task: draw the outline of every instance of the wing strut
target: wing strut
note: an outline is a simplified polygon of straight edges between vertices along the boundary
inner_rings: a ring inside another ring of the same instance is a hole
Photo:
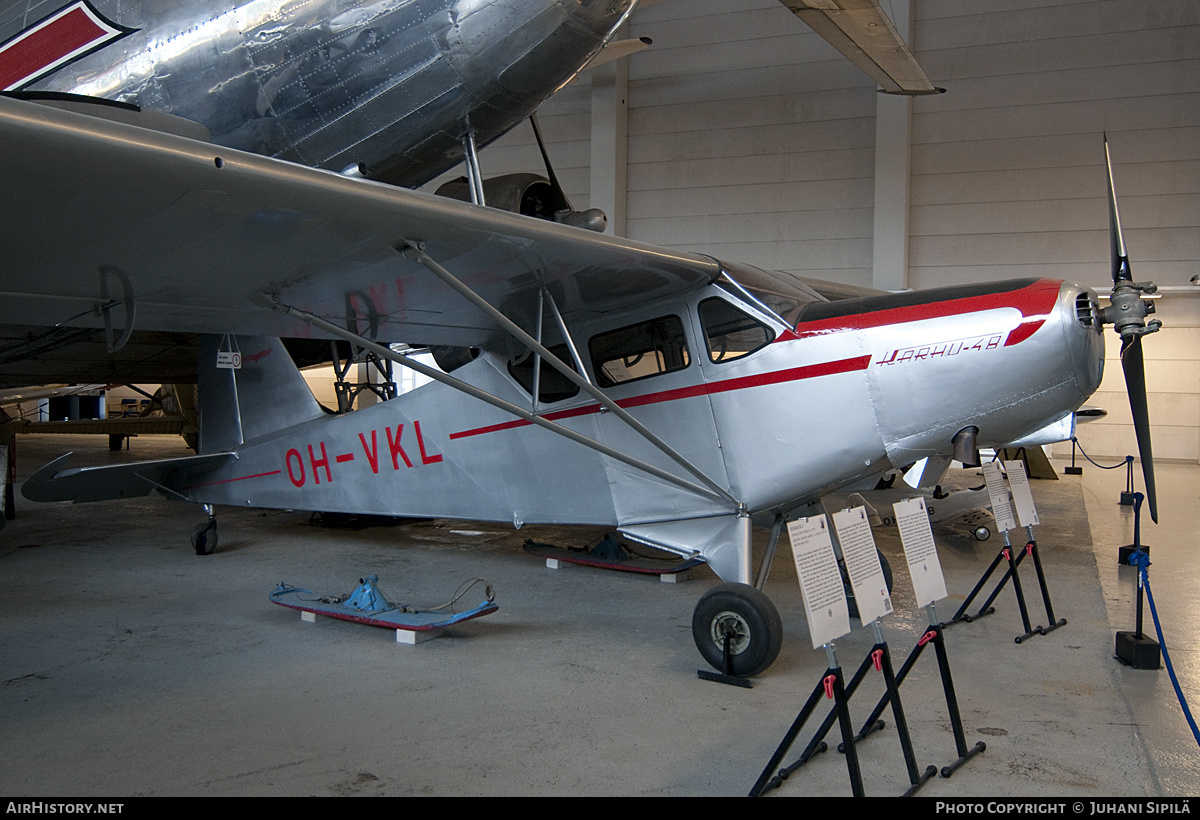
[[[472,201],[476,205],[486,205],[483,184],[483,180],[475,142],[475,133],[472,129],[463,138],[464,155]]]
[[[630,466],[693,493],[725,502],[732,500],[728,493],[713,491],[628,455],[489,393],[441,371],[365,338],[304,310],[282,303],[275,294],[264,294],[274,308],[332,335],[346,340],[385,359],[395,362],[509,413]],[[733,505],[739,509],[743,506],[734,501]]]
[[[727,491],[646,427],[573,368],[567,365],[541,344],[434,260],[419,245],[408,243],[396,248],[402,255],[424,266],[490,317],[531,351],[538,355],[614,415],[676,463],[704,484],[712,492],[739,510],[744,506]]]
[[[99,308],[103,316],[107,351],[113,353],[120,351],[128,341],[134,329],[136,309],[132,285],[127,275],[121,269],[111,266],[101,266],[100,271],[100,282],[101,296],[105,303]],[[117,304],[121,304],[124,310],[125,326],[120,338],[114,341],[111,311]],[[110,300],[108,293],[108,281],[110,277],[117,278],[122,288],[123,300]]]
[[[573,338],[552,295],[543,286],[543,292],[549,300],[549,304],[559,329],[565,340],[578,373],[586,379],[586,372],[583,362]]]

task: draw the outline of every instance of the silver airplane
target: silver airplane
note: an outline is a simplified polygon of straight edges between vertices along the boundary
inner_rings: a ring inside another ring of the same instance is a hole
[[[42,328],[48,346],[63,329],[95,329],[117,349],[140,331],[200,334],[200,441],[195,457],[79,470],[57,459],[25,482],[29,499],[91,501],[160,493],[204,506],[210,517],[192,535],[200,554],[216,548],[215,505],[236,505],[531,523],[608,525],[633,540],[706,561],[724,582],[701,597],[693,616],[693,636],[706,661],[740,675],[758,675],[778,656],[783,632],[779,614],[761,590],[770,564],[751,566],[751,528],[810,513],[828,492],[924,459],[971,461],[977,449],[1056,438],[1101,380],[1104,323],[1120,332],[1152,509],[1153,489],[1139,337],[1158,326],[1130,273],[1112,195],[1113,305],[1102,309],[1092,290],[1047,278],[829,301],[794,277],[405,189],[451,166],[525,115],[592,60],[633,5],[615,0],[496,0],[280,3],[122,3],[10,4],[0,15],[0,75],[26,99],[0,97],[1,238],[7,251],[0,324]],[[341,339],[432,377],[435,383],[355,413],[329,417],[316,403],[279,338]],[[73,49],[24,45],[72,14]],[[393,350],[387,342],[420,343],[438,351],[440,371]]]

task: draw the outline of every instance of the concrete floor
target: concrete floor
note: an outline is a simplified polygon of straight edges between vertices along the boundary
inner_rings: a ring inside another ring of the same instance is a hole
[[[694,603],[717,579],[705,568],[679,586],[627,574],[579,568],[554,571],[519,548],[526,538],[582,546],[598,532],[427,521],[350,532],[311,527],[306,513],[220,509],[220,551],[211,557],[195,557],[186,541],[201,511],[155,496],[130,502],[71,506],[19,502],[19,517],[0,532],[0,739],[0,794],[52,796],[237,795],[745,795],[827,666],[825,652],[811,649],[790,553],[782,552],[766,585],[788,632],[780,658],[748,691],[701,681],[689,627]],[[1116,548],[1130,541],[1132,513],[1116,504],[1125,473],[1087,467],[1083,478],[1033,482],[1042,522],[1036,532],[1062,629],[1015,644],[1021,624],[1012,591],[1004,590],[996,615],[947,630],[947,646],[969,746],[984,740],[988,749],[949,779],[936,778],[921,791],[927,797],[1036,796],[1186,796],[1200,794],[1200,756],[1165,671],[1131,671],[1113,659],[1114,633],[1134,626],[1134,570],[1116,566]],[[1161,526],[1146,525],[1143,538],[1152,548],[1151,584],[1185,693],[1200,709],[1200,647],[1195,636],[1200,558],[1192,547],[1200,513],[1200,467],[1159,465]],[[324,619],[312,626],[266,598],[278,580],[328,593],[346,592],[371,572],[391,598],[422,605],[441,603],[467,578],[485,576],[495,585],[500,611],[417,647],[397,645],[390,631]],[[956,756],[933,652],[927,652],[901,690],[919,765],[946,765]],[[77,450],[77,465],[184,454],[176,438],[139,437],[128,452],[108,453],[103,437],[24,436],[18,444],[21,477],[63,451]],[[999,540],[976,543],[964,531],[939,534],[939,552],[951,594],[937,612],[948,619],[995,554]],[[923,631],[927,615],[915,607],[897,536],[878,528],[875,538],[897,572],[893,614],[883,624],[897,667]],[[889,714],[888,727],[859,746],[867,794],[899,795],[909,784]],[[850,794],[842,756],[827,752],[796,773],[773,796]],[[858,629],[837,644],[839,660],[851,673],[873,643],[869,630]],[[872,674],[850,709],[860,721],[883,689],[881,677]],[[1035,625],[1047,622],[1031,567],[1022,572]]]

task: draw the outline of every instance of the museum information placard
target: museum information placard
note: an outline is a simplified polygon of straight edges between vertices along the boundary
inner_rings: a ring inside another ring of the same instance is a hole
[[[893,609],[889,593],[865,507],[860,506],[833,514],[833,521],[857,605],[860,619],[865,624],[891,613]]]
[[[893,506],[916,596],[918,607],[924,607],[947,596],[944,578],[938,557],[926,506],[923,497],[896,502]]]
[[[844,587],[833,547],[826,516],[820,515],[789,522],[788,527],[798,578],[802,591],[813,649],[818,648],[850,632],[849,616]]]

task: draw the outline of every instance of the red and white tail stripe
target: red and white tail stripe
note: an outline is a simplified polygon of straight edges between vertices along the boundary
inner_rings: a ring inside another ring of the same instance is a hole
[[[64,65],[132,32],[103,18],[86,0],[79,0],[64,7],[24,30],[0,45],[0,90],[9,91],[23,88]]]

